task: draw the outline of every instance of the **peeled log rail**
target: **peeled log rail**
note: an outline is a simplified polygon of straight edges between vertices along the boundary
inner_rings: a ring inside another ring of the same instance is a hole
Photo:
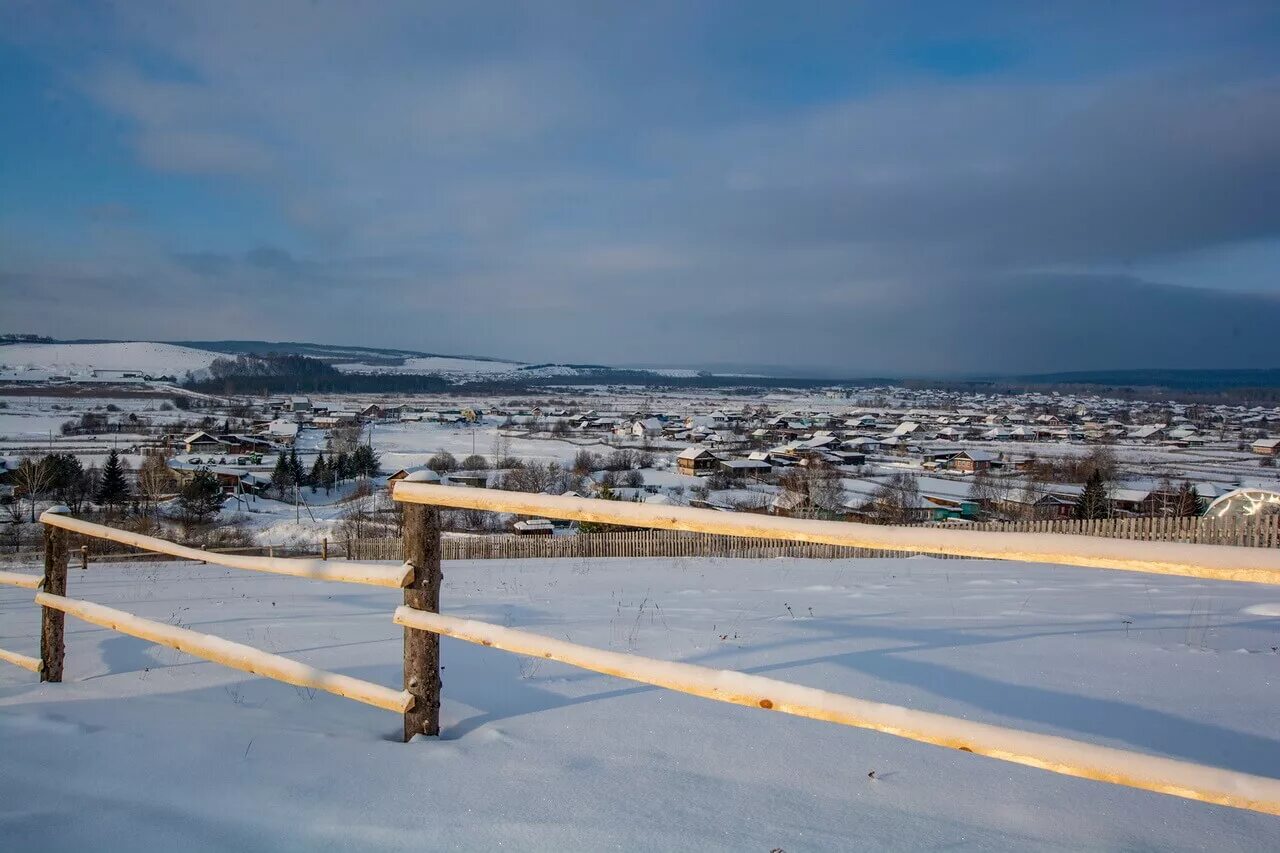
[[[42,580],[42,576],[4,571],[0,571],[0,584],[15,586],[28,589],[38,589]]]
[[[404,564],[391,566],[383,563],[243,556],[200,550],[163,539],[130,532],[73,518],[65,514],[46,512],[39,517],[42,523],[85,535],[109,540],[146,550],[233,568],[322,580],[401,588],[412,579],[412,569]]]
[[[881,550],[896,550],[1122,570],[1229,581],[1280,584],[1280,550],[1228,546],[1101,539],[1068,534],[1008,533],[913,527],[896,527],[858,523],[799,519],[693,508],[438,485],[402,481],[395,483],[394,499],[404,502],[640,527],[787,540]]]
[[[397,624],[527,656],[559,661],[584,669],[716,700],[877,731],[1058,773],[1280,816],[1280,780],[967,720],[836,694],[759,676],[600,650],[504,627],[399,606],[393,619]]]
[[[61,611],[84,621],[168,647],[232,668],[299,686],[321,690],[398,713],[403,713],[411,707],[413,697],[408,693],[347,676],[326,671],[245,645],[202,633],[146,619],[95,603],[43,593],[36,594],[35,601],[39,605]]]
[[[40,659],[0,649],[0,660],[23,668],[35,673],[39,673],[42,667],[42,663]]]

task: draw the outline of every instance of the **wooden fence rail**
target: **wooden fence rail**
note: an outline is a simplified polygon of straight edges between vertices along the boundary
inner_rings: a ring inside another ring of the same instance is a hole
[[[38,590],[34,600],[42,612],[40,659],[0,649],[0,660],[37,672],[42,682],[61,682],[65,652],[65,615],[165,646],[226,666],[299,686],[321,690],[399,713],[408,719],[414,711],[415,695],[408,690],[397,690],[341,674],[329,672],[232,641],[140,617],[96,603],[66,597],[69,532],[106,539],[170,556],[216,563],[224,566],[304,578],[401,588],[415,580],[411,565],[341,561],[296,560],[210,553],[176,543],[72,518],[65,507],[53,507],[41,515],[45,539],[43,576],[0,571],[0,584]]]
[[[1280,779],[1266,778],[881,704],[755,676],[598,650],[519,631],[438,614],[436,607],[408,606],[396,610],[395,621],[406,628],[406,680],[412,632],[448,636],[525,655],[561,661],[579,667],[713,699],[861,727],[1065,774],[1272,814],[1280,815]],[[438,572],[440,546],[439,507],[473,509],[650,528],[837,546],[1004,558],[1263,583],[1280,583],[1280,553],[1223,546],[1122,542],[1040,534],[963,532],[920,528],[878,529],[865,525],[720,513],[715,511],[431,485],[411,476],[395,484],[393,499],[406,503],[405,554],[417,552]],[[438,686],[438,671],[430,674]]]
[[[1133,787],[1226,806],[1280,815],[1280,779],[1257,776],[1053,736],[971,721],[842,695],[759,676],[596,649],[523,631],[402,607],[395,612],[396,624],[530,657],[559,661],[588,670],[715,700],[867,729],[1077,777]]]
[[[1269,584],[1280,584],[1280,549],[1120,540],[1049,533],[1011,532],[987,532],[966,528],[892,527],[857,523],[790,518],[682,507],[438,485],[409,479],[396,482],[393,498],[403,502],[636,527],[772,539],[851,547],[1045,563]]]
[[[45,526],[97,537],[153,552],[235,568],[315,579],[401,588],[408,583],[411,573],[406,566],[391,567],[383,563],[273,558],[207,551],[163,539],[126,531],[70,517],[63,508],[55,508],[42,513],[40,520]]]
[[[36,595],[36,603],[93,624],[164,646],[232,668],[267,677],[297,686],[317,689],[399,713],[409,710],[413,700],[409,694],[348,676],[329,672],[242,644],[183,628],[142,618],[119,610],[94,603],[41,592]]]
[[[442,542],[442,560],[637,557],[662,557],[863,559],[917,556],[924,552],[908,549],[891,550],[800,542],[777,538],[746,537],[654,529],[645,529],[557,536],[504,534],[446,534]],[[1280,517],[1270,516],[1255,518],[1118,518],[1090,521],[1068,519],[978,523],[966,525],[964,529],[988,533],[1048,533],[1143,541],[1225,545],[1280,549]],[[331,554],[359,561],[402,560],[401,536],[269,545],[204,548],[196,545],[186,545],[201,552],[200,560],[213,561],[209,554],[287,558],[316,557],[326,561]],[[114,553],[81,548],[81,564],[170,558],[174,555],[137,548]],[[907,526],[956,529],[951,523],[922,523]],[[932,553],[935,558],[968,559],[960,555]]]

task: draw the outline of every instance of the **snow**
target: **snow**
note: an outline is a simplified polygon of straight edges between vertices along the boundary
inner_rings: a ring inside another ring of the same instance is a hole
[[[54,344],[16,344],[0,346],[0,364],[9,369],[32,369],[81,374],[94,370],[121,370],[136,371],[152,375],[172,375],[180,377],[188,371],[196,372],[207,369],[220,353],[163,343],[134,341],[126,342],[83,344],[64,343]]]
[[[493,360],[459,358],[443,356],[405,358],[400,365],[369,364],[359,362],[334,364],[335,368],[343,372],[360,373],[368,373],[439,374],[443,375],[456,374],[468,375],[497,373],[502,374],[512,373],[522,367],[522,363]]]
[[[5,745],[0,834],[14,850],[616,849],[811,850],[866,848],[1260,850],[1274,846],[1276,818],[1057,775],[866,731],[709,701],[445,639],[443,737],[399,744],[399,716],[340,698],[257,678],[69,619],[66,684],[40,685],[22,669],[0,667],[0,737]],[[745,672],[875,701],[1264,775],[1280,766],[1275,690],[1280,598],[1271,587],[1024,564],[918,558],[863,560],[624,559],[453,562],[445,564],[444,612],[604,649]],[[308,581],[191,564],[153,563],[72,570],[69,594],[395,688],[400,683],[401,633],[391,622],[397,591]],[[39,613],[27,591],[0,588],[0,646],[27,655],[38,649]]]

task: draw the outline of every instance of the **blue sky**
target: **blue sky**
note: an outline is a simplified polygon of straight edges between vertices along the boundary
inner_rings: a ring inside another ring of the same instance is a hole
[[[1142,367],[1273,366],[1280,362],[1280,66],[1280,6],[1274,3],[704,3],[700,4],[327,2],[71,3],[19,1],[0,4],[0,291],[7,328],[59,336],[311,340],[492,354],[525,359],[664,364],[773,364],[849,375]]]

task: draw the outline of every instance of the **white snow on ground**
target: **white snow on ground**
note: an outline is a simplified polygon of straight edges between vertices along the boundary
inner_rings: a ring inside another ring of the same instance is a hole
[[[259,679],[68,619],[67,683],[40,686],[30,673],[0,664],[0,839],[12,850],[421,850],[425,849],[704,850],[1058,849],[1259,850],[1275,848],[1277,818],[1076,779],[869,732],[709,701],[445,639],[443,737],[398,744],[399,718],[385,711]],[[566,560],[445,563],[444,611],[602,648],[749,672],[875,700],[1267,775],[1280,767],[1276,683],[1280,598],[1274,589],[1083,569],[918,558],[907,560]],[[394,687],[401,679],[401,631],[390,622],[397,591],[283,578],[191,564],[164,563],[73,568],[69,593]],[[28,591],[0,587],[0,647],[35,654],[40,616]]]
[[[0,346],[0,365],[7,369],[37,369],[61,372],[81,373],[93,370],[134,370],[153,375],[176,375],[180,377],[187,371],[195,372],[207,369],[219,353],[162,343],[134,341],[128,342],[85,344],[17,344]]]
[[[497,427],[491,424],[473,428],[460,425],[444,425],[425,422],[407,422],[375,426],[373,434],[374,445],[382,457],[382,470],[391,472],[401,467],[423,464],[439,450],[447,450],[460,461],[474,452],[492,460]],[[513,436],[504,439],[504,449],[509,454],[527,460],[543,463],[554,461],[564,464],[570,463],[578,451],[585,448],[596,454],[611,451],[598,437],[579,437],[574,441],[551,439],[535,439]]]

